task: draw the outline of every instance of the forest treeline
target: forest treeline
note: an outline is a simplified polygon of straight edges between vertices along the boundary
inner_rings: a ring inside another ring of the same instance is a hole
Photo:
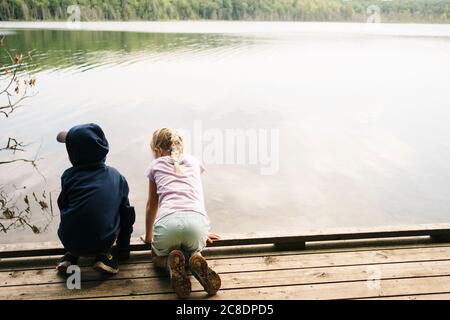
[[[307,21],[366,21],[369,16],[377,13],[377,8],[373,9],[373,4],[380,9],[381,22],[412,22],[445,23],[450,22],[450,0],[283,0],[0,0],[0,20],[65,20],[78,13],[72,10],[68,14],[68,8],[73,5],[78,5],[80,9],[79,13],[82,21],[111,20],[187,20],[207,19],[228,20],[258,20]]]

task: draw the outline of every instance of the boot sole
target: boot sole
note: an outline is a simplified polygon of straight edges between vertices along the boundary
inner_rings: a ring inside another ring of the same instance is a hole
[[[221,279],[219,275],[213,270],[208,266],[207,262],[203,256],[195,255],[190,258],[189,264],[191,271],[194,276],[200,283],[208,294],[211,296],[216,294],[219,290],[221,286]]]
[[[171,281],[171,285],[176,294],[179,299],[185,299],[189,297],[191,292],[191,283],[185,269],[185,260],[184,256],[182,252],[177,250],[174,250],[169,254],[168,259],[168,267]]]

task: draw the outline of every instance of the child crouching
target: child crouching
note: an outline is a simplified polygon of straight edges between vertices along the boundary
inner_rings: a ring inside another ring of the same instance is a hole
[[[65,273],[68,267],[77,264],[79,256],[95,256],[95,262],[93,267],[97,270],[109,274],[116,274],[119,270],[118,265],[119,259],[127,259],[129,255],[129,245],[135,219],[135,212],[129,201],[129,189],[126,179],[115,169],[105,164],[106,158],[109,151],[109,145],[104,133],[98,125],[90,123],[73,127],[67,132],[60,132],[57,137],[58,141],[65,144],[72,166],[64,172],[61,178],[62,189],[58,199],[61,219],[58,231],[58,235],[67,253],[58,261],[57,270]],[[116,242],[118,255],[113,253],[112,247]]]
[[[156,267],[165,268],[169,270],[172,287],[179,298],[187,298],[191,292],[191,284],[184,267],[188,265],[192,273],[209,295],[214,295],[220,289],[221,280],[218,274],[208,266],[206,259],[200,254],[207,242],[219,239],[217,235],[209,233],[210,223],[207,213],[205,209],[201,175],[206,168],[194,157],[183,153],[183,140],[173,129],[163,128],[156,131],[153,135],[151,146],[155,159],[146,171],[146,175],[149,179],[149,191],[146,212],[146,233],[142,241],[152,244],[153,263]]]

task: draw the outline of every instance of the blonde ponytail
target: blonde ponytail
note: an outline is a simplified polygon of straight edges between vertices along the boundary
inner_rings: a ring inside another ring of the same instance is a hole
[[[177,133],[173,132],[172,131],[171,142],[171,155],[170,155],[174,165],[174,170],[175,174],[180,175],[183,173],[179,161],[182,151],[182,142],[181,138]]]
[[[151,144],[151,149],[160,148],[164,151],[168,153],[170,152],[170,157],[173,163],[174,167],[174,173],[177,175],[182,175],[183,173],[182,167],[179,162],[181,155],[183,152],[183,141],[181,137],[175,130],[168,128],[163,128],[154,132],[153,137]]]

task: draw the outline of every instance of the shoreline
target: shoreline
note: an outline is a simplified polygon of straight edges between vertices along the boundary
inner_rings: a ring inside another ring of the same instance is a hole
[[[59,21],[0,21],[0,30],[17,29],[27,29],[32,30],[37,29],[78,31],[100,31],[123,32],[162,33],[169,33],[233,34],[255,35],[274,34],[301,34],[318,33],[337,34],[348,33],[358,35],[368,34],[375,35],[408,36],[450,37],[450,24],[394,23],[381,23],[377,24],[354,22],[303,22],[297,21],[293,22],[279,21],[239,21],[217,20],[189,20],[181,21],[172,20],[168,21],[109,21],[79,22],[75,23]],[[422,30],[418,33],[416,26],[420,26]]]

